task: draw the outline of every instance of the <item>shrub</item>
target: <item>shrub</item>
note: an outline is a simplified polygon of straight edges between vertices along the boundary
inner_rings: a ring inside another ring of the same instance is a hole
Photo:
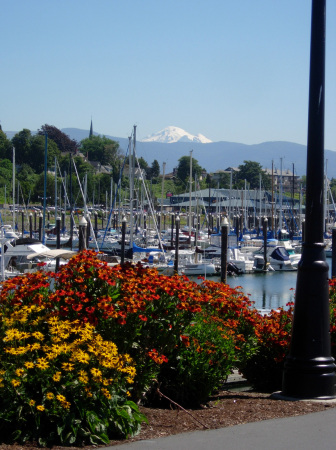
[[[140,264],[134,265],[127,264],[110,268],[92,252],[86,252],[71,259],[67,266],[62,267],[55,280],[55,288],[52,299],[61,313],[72,318],[93,323],[104,338],[115,342],[120,352],[129,353],[136,365],[137,372],[132,393],[135,400],[146,398],[158,379],[167,390],[175,392],[175,400],[193,397],[187,393],[187,385],[195,392],[191,384],[191,372],[182,361],[187,357],[193,368],[193,383],[197,383],[196,369],[201,358],[208,360],[209,345],[218,350],[218,363],[212,367],[208,367],[204,374],[202,398],[214,391],[219,382],[214,383],[213,377],[224,380],[235,365],[236,354],[230,350],[221,351],[232,342],[235,349],[246,346],[253,332],[254,318],[249,310],[253,305],[241,292],[222,284],[206,281],[199,285],[181,276],[168,277],[159,275],[156,269],[145,269]],[[187,336],[195,329],[200,331],[198,352],[191,352],[192,346],[187,349],[181,336]],[[172,372],[175,376],[178,370],[179,376],[179,384],[174,383]],[[205,327],[213,331],[206,337]],[[219,339],[218,334],[225,337],[222,343]],[[220,368],[225,369],[219,377]],[[181,378],[186,377],[185,383]]]
[[[6,281],[0,293],[0,337],[5,341],[0,353],[0,390],[3,394],[0,401],[0,429],[7,442],[37,440],[41,445],[60,444],[108,443],[112,438],[129,436],[136,433],[145,419],[134,402],[151,402],[158,383],[163,393],[186,406],[200,404],[218,389],[236,366],[254,386],[264,386],[269,377],[276,379],[276,372],[282,363],[290,331],[291,311],[274,312],[268,317],[260,316],[249,299],[238,289],[208,280],[198,284],[182,276],[161,277],[155,269],[145,269],[140,264],[109,267],[95,252],[85,251],[74,257],[56,273],[38,272]]]
[[[288,303],[286,311],[283,307],[272,311],[267,315],[260,315],[255,327],[256,346],[249,352],[242,352],[238,366],[240,371],[252,386],[262,392],[269,392],[281,390],[282,384],[282,375],[285,358],[288,352],[291,336],[293,313],[293,303]]]
[[[9,442],[37,441],[40,445],[61,444],[71,444],[82,445],[86,443],[96,444],[108,443],[112,437],[127,437],[139,431],[141,422],[145,420],[134,403],[129,400],[129,390],[134,380],[135,368],[128,354],[119,354],[115,344],[102,338],[93,325],[75,320],[71,321],[53,311],[47,300],[48,277],[39,272],[25,277],[19,277],[6,283],[1,293],[0,326],[0,338],[4,344],[0,349],[0,432],[3,440]]]

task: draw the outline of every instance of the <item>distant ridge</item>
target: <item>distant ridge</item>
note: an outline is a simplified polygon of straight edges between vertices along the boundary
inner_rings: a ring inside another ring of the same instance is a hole
[[[208,143],[186,142],[166,143],[137,141],[136,150],[138,157],[142,157],[150,164],[156,159],[162,168],[163,162],[166,162],[166,174],[172,171],[174,167],[177,167],[179,158],[189,155],[191,150],[193,150],[193,157],[197,160],[199,164],[209,172],[213,172],[231,167],[236,167],[244,162],[244,160],[250,160],[259,162],[265,168],[271,168],[273,159],[275,169],[280,169],[280,157],[283,161],[283,174],[287,170],[292,170],[292,165],[294,162],[294,170],[297,175],[305,175],[306,171],[306,166],[307,148],[305,145],[284,141],[273,141],[250,145],[225,141]],[[325,150],[325,157],[328,161],[328,178],[336,178],[336,151]],[[61,130],[72,139],[79,141],[85,138],[89,137],[89,129],[85,130],[75,128],[64,128]],[[104,135],[109,138],[118,141],[122,150],[126,151],[128,144],[128,138],[122,138],[114,136]],[[8,138],[12,138],[17,132],[5,132]],[[94,132],[94,135],[102,134]]]

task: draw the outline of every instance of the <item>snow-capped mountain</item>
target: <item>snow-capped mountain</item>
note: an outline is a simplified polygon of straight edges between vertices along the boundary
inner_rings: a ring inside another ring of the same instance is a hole
[[[196,135],[193,135],[178,127],[172,126],[168,126],[158,132],[146,137],[142,139],[142,142],[152,142],[169,143],[184,142],[207,143],[211,143],[212,141],[204,136],[200,134]]]

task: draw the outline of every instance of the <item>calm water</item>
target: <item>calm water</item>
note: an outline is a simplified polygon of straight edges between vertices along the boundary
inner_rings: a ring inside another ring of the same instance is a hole
[[[277,271],[273,272],[252,274],[246,274],[234,277],[228,277],[227,280],[228,284],[232,287],[240,286],[245,294],[248,295],[251,300],[255,302],[255,307],[259,310],[267,312],[272,309],[276,309],[280,307],[285,307],[288,302],[294,301],[295,292],[297,277],[297,271],[289,272],[283,272]],[[329,265],[329,272],[331,275],[331,258],[326,258]],[[220,281],[220,277],[212,277],[211,280]]]

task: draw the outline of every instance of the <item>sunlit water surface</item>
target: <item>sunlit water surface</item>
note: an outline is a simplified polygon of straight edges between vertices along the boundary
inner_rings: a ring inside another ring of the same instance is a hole
[[[241,287],[243,292],[254,302],[256,308],[261,311],[265,312],[282,307],[286,308],[287,303],[294,302],[297,277],[297,271],[291,271],[285,272],[275,271],[277,272],[272,272],[252,274],[246,274],[238,276],[228,276],[227,281],[231,287]],[[331,259],[327,258],[327,261],[329,265],[329,272],[331,275]],[[216,281],[220,281],[220,277],[211,277],[211,280]]]

